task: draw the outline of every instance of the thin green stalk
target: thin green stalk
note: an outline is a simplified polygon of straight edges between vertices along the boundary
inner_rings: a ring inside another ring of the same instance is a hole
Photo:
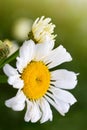
[[[19,51],[17,50],[16,52],[6,59],[1,62],[0,65],[0,69],[7,63],[8,63],[14,60],[17,56]]]

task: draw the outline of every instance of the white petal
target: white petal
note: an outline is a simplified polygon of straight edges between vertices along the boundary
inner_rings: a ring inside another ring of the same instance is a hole
[[[49,55],[43,59],[46,64],[48,64],[48,67],[51,68],[55,67],[65,62],[68,62],[72,60],[71,56],[61,44],[60,46],[55,49],[51,51]]]
[[[19,53],[19,54],[21,58],[26,58],[23,60],[27,59],[25,60],[31,61],[32,58],[34,54],[34,50],[35,44],[33,40],[27,40],[29,41],[25,41],[21,47]]]
[[[41,118],[41,114],[38,104],[36,102],[32,102],[27,100],[27,110],[25,114],[24,120],[27,122],[29,122],[31,119],[31,122],[36,122]]]
[[[69,92],[64,90],[59,89],[54,87],[52,87],[50,91],[52,92],[55,98],[60,100],[71,105],[73,105],[76,101],[75,97]]]
[[[11,86],[12,84],[14,88],[22,88],[23,86],[23,82],[20,78],[20,76],[15,68],[14,68],[8,64],[6,64],[3,69],[4,69],[4,71],[9,78],[8,77],[8,82]]]
[[[34,106],[32,110],[32,113],[31,122],[37,122],[41,117],[41,112],[38,104],[34,102]]]
[[[12,84],[14,88],[18,88],[21,89],[22,88],[24,84],[23,79],[22,81],[19,77],[19,75],[13,75],[15,76],[11,76],[8,78],[8,82],[11,86]]]
[[[24,60],[19,57],[15,58],[17,59],[16,65],[19,72],[22,73],[23,69],[23,67],[24,69],[26,64],[24,64]]]
[[[10,99],[5,101],[5,105],[10,108],[11,108],[16,111],[20,111],[24,109],[25,105],[25,98],[26,98],[22,91],[20,92],[18,91],[17,95],[14,97]]]
[[[56,87],[66,89],[72,89],[76,86],[77,82],[77,74],[76,74],[73,72],[62,69],[58,70],[51,72],[51,76],[52,80],[56,80],[55,81],[51,83],[54,84]]]
[[[27,100],[27,110],[25,114],[24,120],[27,122],[29,122],[31,119],[30,113],[33,106],[33,103]]]
[[[65,115],[65,113],[67,113],[69,111],[70,105],[67,103],[60,100],[56,98],[54,98],[55,101],[58,107],[58,110],[62,113],[60,114]]]
[[[17,78],[13,84],[14,89],[15,88],[19,88],[19,89],[23,88],[24,84],[23,80],[22,80],[19,78]]]
[[[45,97],[50,104],[63,116],[64,116],[67,111],[68,113],[69,107],[70,107],[68,103],[65,103],[59,100],[56,100],[53,95],[49,97],[52,97],[50,98],[47,96],[45,94]],[[52,99],[53,99],[53,100],[52,101]]]
[[[4,65],[3,69],[5,73],[8,77],[11,76],[18,74],[17,70],[10,65],[9,64],[5,64],[5,67]]]
[[[36,44],[36,51],[35,56],[35,60],[43,60],[41,59],[48,55],[51,50],[52,50],[54,46],[54,42],[53,41],[49,41],[48,37],[45,43]]]
[[[8,83],[11,85],[13,85],[17,77],[18,76],[10,76],[8,79]]]
[[[42,117],[40,121],[42,123],[43,123],[49,120],[52,121],[52,113],[49,103],[45,100],[47,99],[41,98],[39,101],[39,105],[41,109],[42,113]]]
[[[20,71],[20,67],[21,68],[21,72],[23,68],[27,66],[27,65],[34,57],[35,47],[35,43],[31,40],[28,41],[25,41],[21,47],[19,53],[19,57],[17,57],[17,63],[16,64],[19,71]]]

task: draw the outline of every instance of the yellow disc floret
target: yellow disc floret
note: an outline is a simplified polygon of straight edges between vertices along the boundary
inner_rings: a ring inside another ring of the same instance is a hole
[[[37,61],[32,61],[32,62],[28,64],[26,68],[24,69],[22,74],[21,77],[24,82],[24,86],[23,89],[22,89],[27,98],[31,100],[35,100],[40,98],[45,95],[45,94],[49,88],[50,84],[50,73],[47,66],[42,62],[41,61],[35,62]]]

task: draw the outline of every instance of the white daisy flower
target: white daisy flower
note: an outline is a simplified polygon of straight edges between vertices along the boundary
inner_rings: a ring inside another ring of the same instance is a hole
[[[49,38],[49,41],[52,41],[53,40],[54,42],[54,38],[57,36],[53,34],[55,26],[55,25],[51,23],[51,18],[45,18],[43,15],[41,18],[37,18],[33,24],[32,26],[32,30],[31,30],[35,41],[38,43],[42,43],[46,42]]]
[[[16,111],[20,111],[24,109],[25,105],[26,104],[27,104],[27,108],[24,119],[27,122],[31,121],[32,122],[37,122],[39,119],[41,123],[43,123],[49,120],[52,121],[53,115],[52,116],[52,111],[50,107],[50,103],[63,117],[68,111],[71,105],[75,103],[76,101],[75,97],[69,92],[65,90],[75,88],[75,87],[77,83],[77,74],[71,71],[69,71],[65,69],[60,69],[53,71],[51,69],[65,62],[68,62],[72,60],[71,56],[70,55],[62,45],[53,50],[53,44],[50,43],[36,44],[31,40],[27,41],[25,41],[19,51],[19,57],[17,57],[16,68],[14,68],[8,64],[7,63],[4,67],[4,71],[5,73],[8,77],[8,83],[13,86],[13,87],[18,89],[16,96],[6,101],[5,104],[7,107],[11,108]]]

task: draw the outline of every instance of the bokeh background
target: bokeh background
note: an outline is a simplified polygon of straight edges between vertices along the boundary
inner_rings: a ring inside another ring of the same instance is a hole
[[[15,35],[14,28],[15,28],[15,24],[18,19],[27,19],[30,21],[30,25],[36,18],[41,16],[43,15],[47,17],[51,17],[54,24],[56,24],[55,33],[56,35],[57,33],[56,42],[56,46],[60,45],[61,44],[70,52],[73,58],[73,61],[69,63],[65,63],[62,65],[60,65],[60,68],[64,68],[74,71],[81,74],[78,76],[78,83],[77,87],[73,90],[71,91],[75,96],[77,98],[78,102],[70,108],[70,111],[65,115],[67,116],[63,117],[52,107],[54,117],[52,122],[47,122],[43,124],[37,123],[33,124],[24,122],[24,115],[26,110],[19,112],[12,111],[12,110],[8,108],[4,105],[4,101],[9,98],[10,98],[15,95],[16,91],[10,86],[6,84],[0,84],[0,130],[86,130],[87,126],[87,0],[0,0],[0,39],[2,40],[6,39],[15,40],[20,44],[23,40],[20,36]]]

